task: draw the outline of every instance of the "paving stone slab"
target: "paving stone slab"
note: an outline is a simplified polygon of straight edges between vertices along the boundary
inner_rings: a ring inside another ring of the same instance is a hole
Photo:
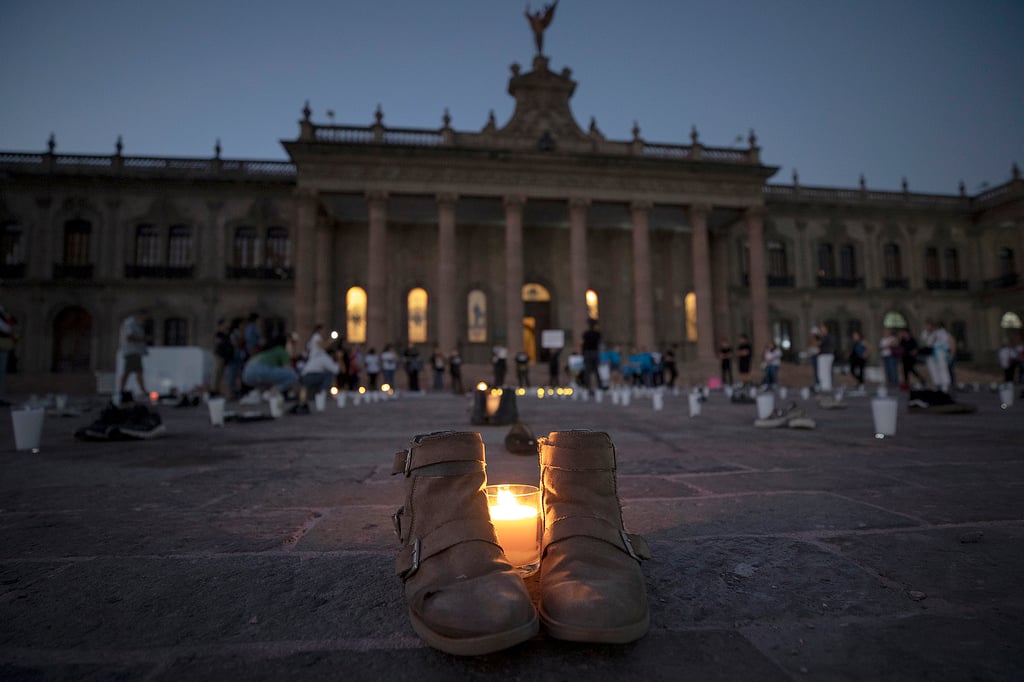
[[[829,493],[811,492],[786,492],[771,494],[735,495],[668,500],[631,500],[622,507],[627,529],[655,537],[678,538],[719,535],[779,534],[789,532],[827,532],[843,529],[894,528],[919,525],[911,519]]]
[[[748,471],[705,476],[683,477],[686,482],[702,490],[705,494],[716,493],[771,491],[825,491],[834,492],[855,489],[869,489],[886,485],[891,486],[894,482],[890,476],[861,469],[854,469],[842,467],[824,467],[819,463],[815,463],[812,468],[795,468],[778,471]]]
[[[397,554],[400,544],[394,530],[392,515],[401,505],[401,500],[391,505],[380,505],[348,506],[326,510],[323,517],[298,540],[295,546],[298,551],[307,552],[332,552],[346,549],[375,550]]]
[[[1011,521],[1024,519],[1024,498],[1020,485],[961,485],[955,480],[951,480],[943,487],[902,486],[872,489],[855,489],[843,491],[842,496],[879,507],[933,524],[958,523],[1005,520]]]
[[[1024,628],[1024,615],[1019,611],[994,611],[981,614],[968,613],[957,616],[921,614],[907,617],[839,623],[831,622],[820,623],[812,629],[805,625],[744,627],[742,631],[758,648],[795,679],[807,679],[842,682],[857,680],[876,680],[880,682],[904,682],[911,680],[961,681],[966,680],[1024,680],[1024,640],[1019,636]]]

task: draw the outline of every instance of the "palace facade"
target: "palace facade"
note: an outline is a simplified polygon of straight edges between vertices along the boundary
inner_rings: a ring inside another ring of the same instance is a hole
[[[878,191],[866,188],[835,188],[769,183],[778,168],[764,163],[753,131],[743,148],[706,146],[694,128],[689,144],[650,143],[635,125],[630,140],[607,139],[594,122],[581,128],[569,108],[575,84],[568,69],[552,72],[547,57],[537,56],[528,72],[514,64],[508,86],[516,110],[502,126],[491,117],[480,131],[456,131],[446,110],[439,128],[407,129],[388,127],[379,108],[369,127],[315,124],[307,103],[296,138],[283,143],[291,162],[222,159],[161,158],[125,157],[120,146],[109,156],[58,153],[53,138],[43,154],[0,152],[1,301],[19,321],[19,369],[27,375],[113,371],[121,319],[140,306],[151,311],[153,344],[212,346],[216,320],[261,312],[271,333],[296,330],[304,337],[318,321],[357,344],[460,348],[468,363],[487,363],[495,343],[539,357],[543,330],[564,330],[568,345],[576,346],[590,318],[599,320],[605,343],[624,349],[674,350],[690,371],[712,371],[719,339],[749,334],[757,351],[772,338],[792,357],[807,343],[810,326],[825,322],[842,342],[856,329],[875,342],[886,325],[920,331],[926,318],[942,319],[956,339],[960,359],[991,367],[1006,330],[1019,326],[1024,300],[1017,264],[1024,249],[1024,184],[1015,165],[1007,182],[976,195]]]

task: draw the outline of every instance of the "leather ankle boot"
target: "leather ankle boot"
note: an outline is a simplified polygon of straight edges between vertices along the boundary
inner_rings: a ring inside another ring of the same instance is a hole
[[[505,649],[533,637],[539,630],[539,621],[523,579],[505,558],[490,521],[485,491],[484,447],[479,433],[445,432],[417,436],[406,451],[396,454],[392,474],[405,474],[405,503],[394,515],[395,529],[402,543],[395,567],[402,582],[413,628],[428,645],[454,655],[479,655]]]
[[[615,476],[616,463],[614,447],[607,433],[584,431],[553,432],[539,441],[544,524],[540,573],[541,589],[540,615],[547,632],[556,639],[602,643],[625,643],[641,638],[649,628],[649,612],[640,560],[649,557],[648,546],[641,536],[626,534],[623,526]]]

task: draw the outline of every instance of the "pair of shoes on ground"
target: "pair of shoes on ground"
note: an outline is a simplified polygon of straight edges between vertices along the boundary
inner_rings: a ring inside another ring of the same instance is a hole
[[[754,425],[759,428],[778,428],[785,427],[797,429],[813,429],[817,426],[814,419],[807,417],[803,410],[797,406],[793,401],[785,408],[780,408],[776,410],[767,418],[755,420]]]
[[[396,564],[414,630],[428,645],[454,655],[483,655],[510,647],[536,636],[542,623],[552,638],[581,642],[626,643],[641,638],[649,628],[649,613],[640,560],[650,555],[645,540],[624,531],[615,478],[615,449],[606,433],[584,431],[555,432],[538,441],[544,518],[539,575],[540,607],[536,609],[521,575],[508,561],[491,524],[484,487],[486,483],[484,447],[479,433],[445,432],[417,436],[407,450],[396,454],[393,473],[405,475],[405,503],[393,517],[402,546]]]
[[[103,409],[98,419],[87,426],[77,430],[74,435],[78,440],[115,440],[150,439],[163,435],[166,431],[159,414],[144,404],[129,404],[121,407],[111,404]]]

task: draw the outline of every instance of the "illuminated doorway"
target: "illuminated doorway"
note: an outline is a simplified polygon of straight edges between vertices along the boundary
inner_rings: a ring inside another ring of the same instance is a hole
[[[541,332],[545,329],[549,329],[551,324],[551,298],[548,289],[539,283],[526,283],[522,289],[522,298],[524,306],[524,315],[522,327],[522,348],[529,355],[531,364],[537,362],[541,352]],[[518,350],[510,348],[510,352],[514,353]]]

